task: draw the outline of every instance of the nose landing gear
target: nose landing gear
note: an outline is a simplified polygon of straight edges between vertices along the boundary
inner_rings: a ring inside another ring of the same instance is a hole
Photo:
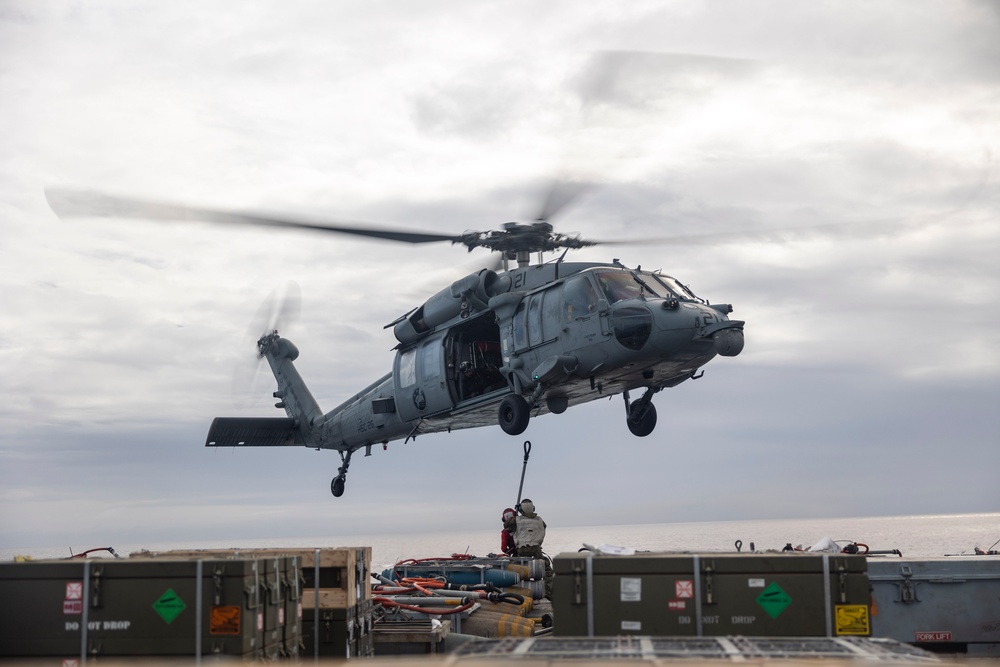
[[[342,464],[338,470],[338,474],[331,482],[331,492],[334,497],[341,497],[345,490],[346,476],[350,463],[351,456],[353,452],[349,450],[346,452],[340,452]]]
[[[630,402],[628,390],[623,392],[626,408],[626,423],[631,433],[638,437],[648,436],[655,428],[657,420],[657,415],[655,407],[651,402],[652,396],[659,389],[648,388],[640,399]]]

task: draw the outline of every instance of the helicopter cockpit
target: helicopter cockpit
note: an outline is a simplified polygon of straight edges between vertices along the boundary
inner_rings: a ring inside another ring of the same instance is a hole
[[[637,270],[633,271],[602,269],[593,272],[610,305],[621,301],[639,298],[675,298],[682,301],[702,301],[687,288],[674,278],[663,274]]]
[[[692,301],[702,303],[706,303],[704,300],[694,294],[689,288],[670,276],[657,272],[648,274],[662,285],[668,292],[668,297],[672,295],[683,301]]]
[[[619,303],[636,300],[645,300],[650,298],[663,299],[673,302],[675,308],[679,301],[702,301],[686,287],[673,278],[662,274],[635,270],[598,269],[592,272],[601,291],[605,296],[611,309],[611,323],[614,336],[621,345],[632,350],[641,350],[650,338],[653,328],[653,315],[646,306],[638,304]]]
[[[643,285],[635,280],[630,272],[612,270],[594,271],[597,281],[609,304],[613,304],[621,301],[644,297]]]

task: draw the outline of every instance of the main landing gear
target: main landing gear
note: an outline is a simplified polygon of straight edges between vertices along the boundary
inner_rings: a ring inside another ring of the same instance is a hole
[[[625,401],[627,418],[626,423],[631,433],[638,437],[648,436],[655,429],[657,418],[655,406],[651,402],[652,396],[658,389],[648,388],[640,399],[630,402],[629,392],[624,390],[623,395]]]
[[[508,394],[501,402],[498,411],[498,422],[502,429],[509,435],[519,435],[526,430],[530,416],[530,408],[525,398],[519,394]]]
[[[334,497],[341,497],[345,490],[346,476],[350,463],[351,456],[353,452],[349,450],[346,452],[340,452],[342,460],[342,465],[338,470],[338,475],[334,477],[331,483],[331,492]]]

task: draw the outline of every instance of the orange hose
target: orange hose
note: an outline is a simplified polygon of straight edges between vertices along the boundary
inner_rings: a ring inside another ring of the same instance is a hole
[[[469,560],[475,558],[475,556],[468,554],[452,554],[452,557],[436,557],[417,559],[406,559],[397,562],[395,566],[407,564],[417,564],[427,562],[454,560],[462,561],[463,560]]]
[[[431,615],[449,615],[464,612],[476,604],[474,600],[454,608],[445,610],[424,608],[407,604],[395,602],[389,598],[379,597],[372,597],[373,601],[377,602],[385,606],[394,607]]]

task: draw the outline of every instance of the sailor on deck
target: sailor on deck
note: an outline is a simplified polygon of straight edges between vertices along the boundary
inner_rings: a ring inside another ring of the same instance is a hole
[[[516,547],[513,535],[507,528],[508,523],[512,521],[516,516],[516,511],[512,508],[506,508],[502,514],[502,525],[504,526],[501,532],[501,549],[504,554],[509,556],[516,555]]]
[[[513,535],[516,556],[542,559],[545,563],[545,596],[551,600],[553,572],[549,561],[542,551],[542,545],[545,536],[546,524],[535,512],[534,503],[529,499],[523,499],[516,507],[521,513],[508,520],[503,527]]]

